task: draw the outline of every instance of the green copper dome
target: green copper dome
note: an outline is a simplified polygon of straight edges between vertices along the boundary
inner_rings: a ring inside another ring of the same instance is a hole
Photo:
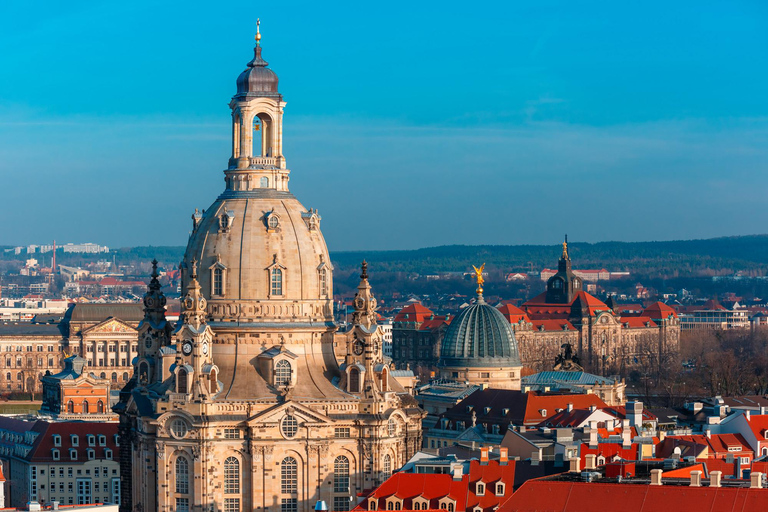
[[[465,308],[451,323],[442,342],[439,365],[443,367],[509,367],[522,366],[514,334],[508,321],[498,309],[486,303],[480,294],[476,303]]]

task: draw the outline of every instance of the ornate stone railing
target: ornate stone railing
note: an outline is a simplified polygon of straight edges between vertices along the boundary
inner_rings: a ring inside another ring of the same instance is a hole
[[[267,157],[259,156],[257,157],[249,157],[249,167],[273,166],[277,166],[278,165],[276,157]]]

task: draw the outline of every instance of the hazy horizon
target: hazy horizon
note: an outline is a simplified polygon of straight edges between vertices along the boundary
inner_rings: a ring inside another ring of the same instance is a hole
[[[762,2],[646,3],[639,7],[600,1],[588,9],[563,1],[526,5],[497,5],[491,13],[447,1],[438,9],[411,3],[350,7],[302,2],[240,6],[234,18],[231,5],[193,2],[64,5],[46,0],[39,4],[0,4],[0,45],[5,61],[0,73],[0,173],[3,177],[0,245],[90,241],[112,247],[185,245],[194,208],[207,208],[223,190],[223,173],[230,151],[230,101],[236,78],[252,55],[255,20],[261,16],[264,56],[278,76],[286,102],[284,144],[293,192],[306,207],[318,208],[330,251],[415,249],[446,245],[555,245],[566,231],[573,242],[691,240],[762,233],[768,220],[768,95],[768,5]]]

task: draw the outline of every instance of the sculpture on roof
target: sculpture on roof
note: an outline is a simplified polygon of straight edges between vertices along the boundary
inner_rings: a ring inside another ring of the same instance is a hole
[[[554,370],[557,371],[583,371],[583,369],[580,365],[580,361],[578,355],[574,354],[572,345],[570,343],[566,343],[561,346],[562,352],[556,356]]]
[[[483,271],[484,271],[485,263],[483,263],[479,268],[472,265],[475,273],[476,281],[478,286],[477,293],[481,295],[483,291],[482,285],[484,284]]]

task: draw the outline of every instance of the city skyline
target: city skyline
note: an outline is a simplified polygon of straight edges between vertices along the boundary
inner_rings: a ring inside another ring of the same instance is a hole
[[[296,17],[288,18],[275,5],[248,6],[235,21],[226,8],[159,6],[147,17],[148,4],[59,6],[44,2],[45,9],[4,5],[0,47],[10,49],[0,85],[0,172],[7,180],[2,197],[8,221],[0,231],[6,245],[38,243],[51,239],[90,240],[110,246],[183,245],[194,207],[205,208],[212,193],[219,193],[229,151],[229,113],[221,99],[232,96],[235,78],[247,61],[257,16],[262,18],[264,56],[278,75],[286,100],[286,159],[294,178],[290,186],[307,207],[318,208],[331,251],[415,248],[449,244],[556,244],[565,230],[578,241],[692,239],[763,232],[768,215],[762,207],[768,181],[768,102],[762,93],[766,85],[766,7],[758,2],[722,3],[703,10],[690,3],[642,11],[605,4],[588,12],[558,2],[539,7],[499,6],[493,17],[449,3],[438,13],[422,5],[369,13],[364,23],[353,10],[295,3]],[[374,227],[376,236],[354,242],[348,233]],[[361,193],[367,198],[363,203],[326,200]],[[34,187],[34,199],[19,191]]]

